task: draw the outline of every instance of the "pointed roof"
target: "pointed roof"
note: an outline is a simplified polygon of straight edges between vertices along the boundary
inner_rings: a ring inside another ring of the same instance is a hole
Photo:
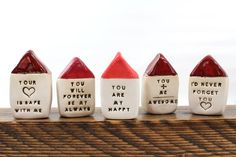
[[[175,70],[164,56],[160,53],[156,55],[156,56],[148,66],[145,72],[145,75],[151,76],[155,76],[172,75],[177,75],[176,71]]]
[[[225,71],[223,69],[212,56],[208,55],[202,59],[196,66],[191,73],[190,76],[194,76],[209,77],[227,77],[227,75]]]
[[[69,79],[86,78],[94,78],[94,75],[81,59],[78,58],[78,57],[74,57],[76,58],[73,58],[69,64],[68,64],[59,77],[60,78],[65,79]]]
[[[102,75],[102,78],[128,78],[126,79],[133,78],[138,78],[138,74],[136,72],[126,61],[122,56],[120,52],[118,52],[113,60]]]
[[[15,68],[13,69],[12,73],[51,73],[49,69],[36,57],[35,53],[31,50],[27,51],[25,55],[22,58]]]

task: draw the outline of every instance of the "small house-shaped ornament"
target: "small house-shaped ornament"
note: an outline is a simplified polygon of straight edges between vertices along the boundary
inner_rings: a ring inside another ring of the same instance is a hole
[[[67,66],[63,72],[62,72],[57,81],[57,87],[58,105],[59,111],[61,116],[66,117],[78,117],[87,116],[93,114],[95,110],[95,79],[94,75],[90,70],[84,63],[83,61],[76,57],[67,65]]]
[[[125,60],[122,56],[121,53],[117,53],[117,54],[111,63],[102,75],[101,82],[101,98],[102,112],[105,117],[105,118],[112,119],[133,119],[137,117],[138,116],[139,102],[139,79],[138,75]]]
[[[29,119],[44,118],[48,118],[51,106],[52,96],[52,80],[51,73],[48,69],[36,56],[33,51],[29,50],[22,58],[18,64],[14,69],[11,74],[10,81],[10,103],[12,108],[13,114],[15,118]]]
[[[152,61],[147,68],[143,77],[142,90],[142,105],[144,109],[147,113],[156,114],[165,114],[172,113],[176,110],[178,102],[178,95],[179,81],[178,76],[176,72],[169,62],[167,60],[162,54],[158,54]]]
[[[191,111],[196,114],[209,115],[221,115],[224,111],[227,102],[228,90],[228,78],[226,73],[223,69],[216,61],[212,56],[208,55],[199,62],[190,75],[189,84],[189,102]]]

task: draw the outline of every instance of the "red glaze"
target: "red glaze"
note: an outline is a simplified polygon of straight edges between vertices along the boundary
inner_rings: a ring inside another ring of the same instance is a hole
[[[24,73],[22,74],[29,73],[51,73],[47,67],[38,59],[32,50],[28,50],[30,51],[27,51],[25,55],[22,58],[15,68],[13,69],[12,73]]]
[[[71,61],[64,70],[59,77],[59,78],[66,79],[70,79],[87,78],[94,78],[94,75],[81,59],[80,59],[76,57],[71,60]]]
[[[173,75],[177,75],[176,71],[174,69],[164,56],[160,53],[161,54],[157,54],[156,56],[148,66],[145,72],[145,75],[152,76],[160,76]]]
[[[119,51],[113,60],[102,75],[102,78],[112,79],[113,78],[124,78],[129,79],[134,78],[138,78],[138,75],[133,69],[125,60],[122,56],[120,52]]]
[[[190,75],[191,76],[209,77],[227,77],[227,75],[225,71],[223,69],[212,56],[208,55],[209,56],[204,57],[197,65],[193,70]]]

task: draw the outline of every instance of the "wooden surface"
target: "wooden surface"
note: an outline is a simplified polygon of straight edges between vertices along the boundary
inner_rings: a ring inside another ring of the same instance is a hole
[[[141,112],[137,120],[105,120],[98,108],[93,116],[81,118],[60,118],[56,109],[53,109],[49,119],[31,120],[14,120],[9,109],[0,109],[0,156],[90,156],[169,156],[236,156],[236,106],[228,106],[224,116],[204,116],[192,115],[186,107],[179,107],[175,114],[165,115],[146,115]]]

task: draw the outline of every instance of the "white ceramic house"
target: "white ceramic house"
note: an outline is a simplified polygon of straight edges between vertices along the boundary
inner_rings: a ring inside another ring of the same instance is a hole
[[[137,118],[138,114],[139,104],[139,79],[138,75],[130,66],[125,60],[122,56],[121,53],[117,53],[117,54],[111,63],[105,71],[102,76],[101,81],[101,100],[102,112],[105,118],[112,119],[132,119]]]
[[[190,75],[189,84],[189,102],[191,111],[196,114],[209,115],[219,115],[223,114],[227,102],[228,90],[228,78],[226,73],[223,69],[216,61],[212,56],[208,55],[200,61],[200,62],[194,69]]]
[[[152,61],[147,68],[143,77],[142,86],[142,106],[147,113],[156,114],[167,114],[175,112],[178,102],[178,95],[179,81],[178,76],[176,72],[169,62],[167,60],[162,54],[158,54]]]
[[[11,74],[10,81],[10,102],[12,109],[13,114],[15,118],[30,119],[43,118],[47,118],[49,115],[51,106],[52,96],[52,80],[51,73],[48,69],[35,55],[30,49],[22,58],[18,64],[14,69]]]
[[[83,61],[76,57],[71,61],[59,77],[57,81],[57,90],[58,106],[60,115],[64,117],[77,117],[88,116],[94,113],[95,109],[95,79],[94,75],[90,70],[84,63]]]

